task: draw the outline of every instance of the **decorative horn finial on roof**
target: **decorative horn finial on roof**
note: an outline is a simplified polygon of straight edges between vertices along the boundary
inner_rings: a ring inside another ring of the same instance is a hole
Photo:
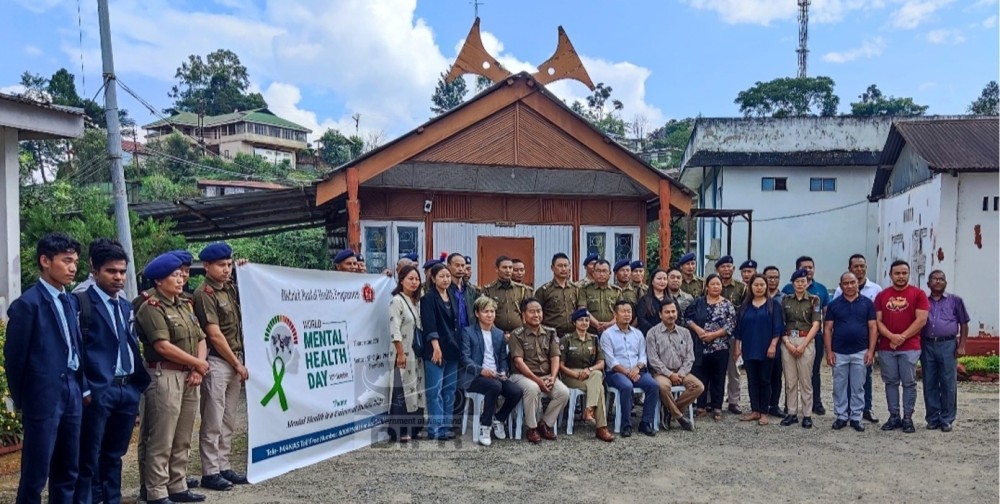
[[[487,52],[483,45],[480,33],[480,19],[477,17],[454,63],[445,78],[446,83],[450,83],[464,74],[473,74],[485,77],[496,83],[512,74]],[[566,78],[576,80],[593,90],[595,86],[562,26],[558,26],[558,45],[553,55],[540,66],[538,71],[532,74],[536,81],[543,85]]]
[[[471,74],[480,75],[489,79],[495,83],[512,74],[494,58],[484,48],[480,34],[480,21],[477,17],[470,31],[456,60],[445,79],[448,84],[464,74]]]
[[[582,83],[592,91],[596,88],[571,42],[562,26],[558,26],[558,45],[553,55],[539,66],[539,70],[533,75],[538,82],[543,85],[565,78],[576,80]]]

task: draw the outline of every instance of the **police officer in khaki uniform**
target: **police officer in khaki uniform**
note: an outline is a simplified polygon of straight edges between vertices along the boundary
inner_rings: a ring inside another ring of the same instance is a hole
[[[715,267],[723,286],[722,297],[730,301],[737,309],[741,306],[747,291],[747,285],[734,279],[735,268],[732,256],[727,255],[722,257],[717,261]],[[727,370],[727,381],[728,411],[733,414],[741,415],[742,411],[739,406],[740,392],[741,388],[739,368],[737,366],[736,360],[733,356],[736,346],[730,345],[730,357]]]
[[[561,252],[554,255],[551,262],[551,267],[553,274],[553,279],[539,287],[533,295],[541,302],[543,311],[543,325],[555,328],[559,337],[574,331],[574,325],[570,317],[574,310],[585,306],[586,302],[580,294],[580,290],[570,280],[570,262],[567,255]]]
[[[695,275],[696,270],[695,253],[686,253],[678,259],[677,267],[683,275],[681,290],[689,294],[695,299],[704,295],[705,287],[704,280]]]
[[[522,326],[520,305],[523,300],[531,297],[532,292],[528,286],[512,280],[513,266],[512,258],[505,256],[499,256],[496,261],[497,275],[498,279],[483,288],[482,294],[494,300],[497,304],[495,326],[508,333]]]
[[[526,285],[530,292],[534,290],[534,286],[525,282],[526,272],[526,265],[522,259],[518,258],[512,258],[512,281]]]
[[[144,477],[147,501],[151,504],[163,504],[171,502],[202,502],[206,497],[189,491],[186,480],[186,468],[194,422],[197,414],[200,386],[209,369],[205,336],[198,324],[192,306],[180,297],[184,284],[181,259],[169,252],[154,258],[144,269],[144,276],[156,283],[155,291],[139,308],[135,316],[136,330],[143,342],[145,362],[153,382],[146,392],[143,421],[148,423],[147,430]]]
[[[642,260],[637,260],[630,263],[631,275],[631,285],[637,294],[637,298],[641,298],[648,292],[649,286],[645,277],[645,266]]]
[[[206,270],[206,280],[194,293],[196,315],[208,341],[210,370],[201,384],[201,410],[202,420],[199,435],[202,477],[201,486],[213,490],[230,490],[234,484],[247,484],[246,477],[233,471],[229,458],[232,438],[235,427],[236,410],[239,406],[242,384],[248,377],[248,371],[244,365],[243,336],[240,306],[236,288],[230,277],[233,269],[232,249],[227,243],[214,243],[205,247],[198,255]]]
[[[585,277],[576,282],[577,287],[582,288],[591,283],[593,283],[594,279],[593,273],[597,262],[600,258],[598,254],[588,254],[582,262],[585,269]]]
[[[820,299],[808,292],[809,279],[807,270],[799,269],[792,274],[791,281],[793,292],[782,297],[781,301],[784,317],[786,334],[779,340],[783,348],[782,357],[782,366],[785,380],[786,404],[788,408],[788,414],[780,425],[787,426],[798,423],[798,413],[803,414],[802,426],[810,429],[813,425],[811,417],[813,396],[812,379],[815,354],[814,342],[818,334],[822,319]]]
[[[582,416],[583,421],[596,427],[595,437],[603,441],[610,442],[614,440],[614,436],[607,430],[607,420],[603,370],[605,366],[603,350],[597,340],[596,336],[587,332],[589,325],[589,315],[584,307],[574,311],[571,316],[574,326],[574,331],[563,336],[560,341],[560,373],[562,381],[567,387],[584,391],[586,395],[586,403]]]
[[[591,327],[590,332],[600,335],[605,330],[615,324],[614,317],[614,306],[617,301],[622,298],[622,290],[618,287],[609,283],[611,272],[610,263],[604,259],[598,259],[595,264],[593,272],[594,281],[581,289],[581,293],[583,297],[590,315]]]
[[[638,294],[631,284],[631,270],[630,266],[631,262],[628,258],[616,262],[612,270],[615,276],[615,285],[622,290],[622,298],[631,303],[634,309],[638,301]]]

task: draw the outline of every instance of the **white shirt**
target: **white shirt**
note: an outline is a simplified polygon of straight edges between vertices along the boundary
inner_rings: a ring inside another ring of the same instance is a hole
[[[128,320],[126,320],[118,305],[114,305],[110,302],[112,298],[100,288],[94,285],[94,289],[102,301],[104,307],[110,318],[113,325],[117,323],[114,311],[118,309],[118,316],[122,323],[125,331],[129,331],[128,326]],[[116,361],[115,376],[126,376],[124,369],[120,351]],[[126,345],[129,362],[134,362],[134,357],[130,346]],[[117,328],[115,328],[115,334],[120,338],[121,336],[117,334]],[[115,301],[119,300],[116,296]]]
[[[883,290],[880,286],[874,282],[866,278],[864,286],[859,289],[860,294],[874,302],[876,296]],[[831,300],[841,296],[842,292],[841,288],[838,286]]]
[[[496,373],[497,369],[495,358],[491,331],[487,330],[481,330],[484,340],[484,349],[483,368],[490,370]]]
[[[77,314],[67,314],[59,297],[62,294],[66,294],[65,289],[58,289],[43,279],[38,280],[53,300],[58,314],[63,332],[64,340],[68,349],[68,360],[67,367],[75,372],[79,367],[79,357],[73,346],[67,320],[67,316],[77,316]]]

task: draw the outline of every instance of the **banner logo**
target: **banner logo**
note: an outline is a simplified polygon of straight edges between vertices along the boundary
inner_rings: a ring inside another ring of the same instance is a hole
[[[288,410],[288,404],[282,382],[287,371],[293,374],[297,372],[297,358],[298,333],[292,321],[286,315],[276,315],[268,323],[265,330],[264,341],[272,343],[268,348],[268,359],[271,363],[273,385],[266,395],[261,399],[261,405],[266,406],[276,396],[283,412]]]
[[[373,303],[375,299],[375,291],[371,285],[372,284],[365,283],[362,289],[362,296],[363,300],[367,303]]]

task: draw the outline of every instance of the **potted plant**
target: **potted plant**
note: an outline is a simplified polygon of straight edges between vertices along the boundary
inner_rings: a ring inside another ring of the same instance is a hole
[[[5,366],[2,353],[0,356],[0,394],[3,400],[0,406],[0,455],[20,450],[23,438],[23,426],[21,420],[20,412],[15,411],[10,396],[7,380]],[[4,345],[6,338],[6,324],[5,320],[0,320],[0,346]]]

